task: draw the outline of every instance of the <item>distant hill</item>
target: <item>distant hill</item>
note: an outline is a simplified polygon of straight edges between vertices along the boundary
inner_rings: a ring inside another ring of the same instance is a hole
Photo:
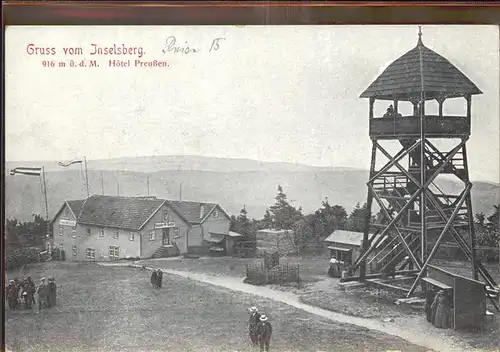
[[[96,160],[88,160],[87,165],[88,169],[114,171],[118,170],[125,171],[149,173],[161,171],[176,171],[180,170],[189,171],[211,171],[226,172],[243,171],[288,172],[322,171],[345,170],[356,170],[348,167],[320,167],[294,163],[274,162],[265,162],[247,159],[225,158],[208,157],[184,155],[169,155],[167,156],[157,156],[131,157]],[[61,168],[56,161],[34,162],[6,162],[6,170],[20,166],[35,166],[37,167],[44,166],[46,171],[61,171]]]
[[[267,207],[273,204],[278,184],[282,185],[292,204],[297,207],[301,206],[306,214],[319,208],[323,200],[328,197],[330,204],[338,204],[344,206],[349,213],[357,202],[364,203],[366,199],[368,171],[346,168],[325,168],[296,164],[261,162],[243,159],[226,159],[195,157],[167,156],[169,157],[127,158],[88,162],[90,190],[92,194],[101,194],[101,173],[103,178],[104,193],[108,195],[117,195],[119,186],[119,194],[123,196],[147,196],[147,177],[149,173],[150,195],[168,199],[179,199],[180,184],[182,181],[182,199],[187,200],[209,201],[220,203],[230,214],[238,214],[244,204],[252,218],[261,219]],[[10,176],[7,172],[5,184],[6,217],[11,219],[30,220],[33,213],[45,214],[39,178],[24,176]],[[75,166],[65,169],[58,167],[56,162],[47,162],[42,164],[47,170],[46,174],[49,208],[49,215],[51,219],[65,200],[84,198],[86,194],[80,167]],[[500,185],[484,182],[475,182],[472,190],[474,212],[492,213],[493,204],[500,204]],[[438,184],[443,190],[455,193],[461,185],[447,180]],[[6,169],[18,166],[36,166],[42,163],[17,162],[19,163],[6,163]]]

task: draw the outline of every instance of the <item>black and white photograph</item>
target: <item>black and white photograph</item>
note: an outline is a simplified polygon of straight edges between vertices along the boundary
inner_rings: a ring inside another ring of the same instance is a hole
[[[8,26],[5,31],[5,102],[4,229],[5,251],[4,323],[6,351],[173,351],[255,352],[382,351],[500,351],[500,314],[499,215],[500,193],[500,63],[499,27],[492,25],[414,25],[152,26]]]

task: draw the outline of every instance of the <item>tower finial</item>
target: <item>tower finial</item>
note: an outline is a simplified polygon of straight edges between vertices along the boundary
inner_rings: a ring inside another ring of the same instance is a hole
[[[417,26],[419,27],[418,38],[419,36],[418,41],[418,45],[423,45],[422,39],[422,35],[421,26]]]

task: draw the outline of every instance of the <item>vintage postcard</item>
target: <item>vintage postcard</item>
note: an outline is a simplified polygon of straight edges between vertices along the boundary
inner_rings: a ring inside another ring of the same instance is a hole
[[[8,351],[460,351],[499,350],[499,158],[499,30],[497,26],[419,25],[378,26],[372,25],[312,26],[8,26],[5,36],[5,261],[6,265],[5,340]]]

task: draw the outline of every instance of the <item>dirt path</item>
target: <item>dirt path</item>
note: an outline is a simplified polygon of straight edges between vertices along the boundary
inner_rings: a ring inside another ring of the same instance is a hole
[[[293,293],[278,291],[265,287],[252,285],[243,283],[241,278],[229,277],[216,277],[211,275],[167,269],[160,269],[165,273],[171,274],[225,288],[234,291],[238,291],[255,295],[284,303],[307,312],[335,321],[359,326],[402,338],[414,344],[422,346],[433,350],[446,352],[450,351],[472,351],[473,349],[441,333],[437,330],[419,319],[411,318],[396,319],[392,322],[384,322],[380,320],[355,317],[333,312],[300,302],[299,297]],[[143,265],[137,264],[130,265],[139,268]],[[146,269],[152,269],[148,265]]]

